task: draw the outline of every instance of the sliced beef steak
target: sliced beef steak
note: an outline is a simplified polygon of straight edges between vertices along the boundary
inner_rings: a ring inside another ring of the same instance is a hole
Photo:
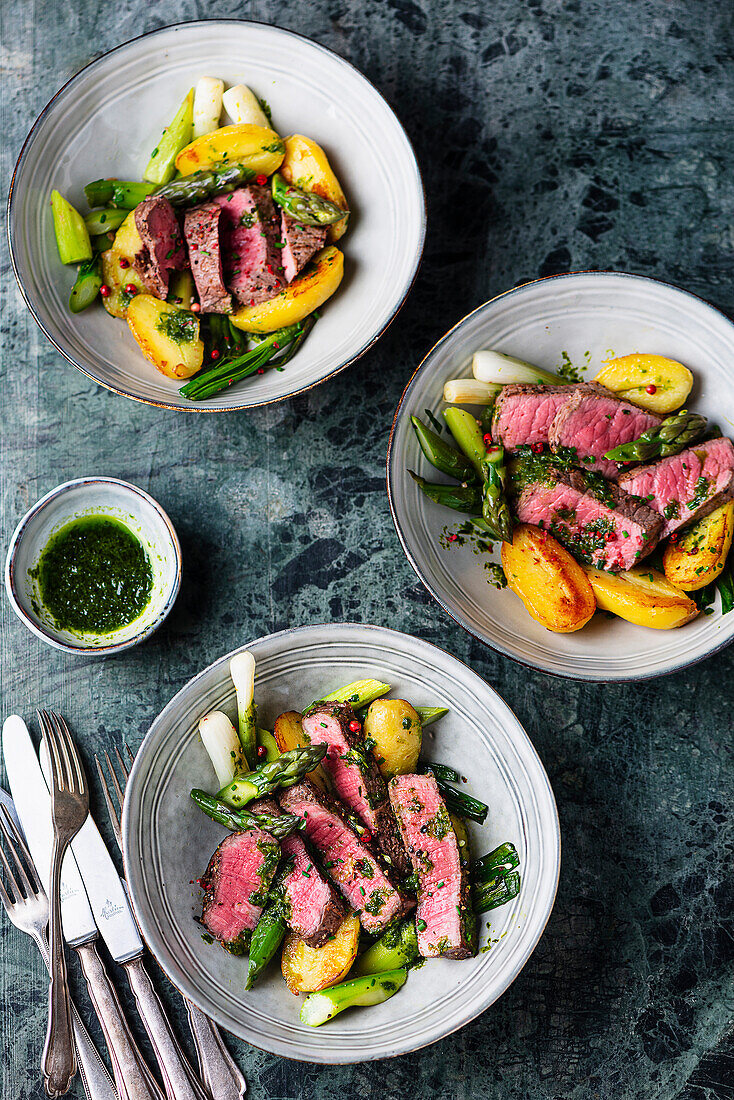
[[[476,953],[476,921],[471,907],[468,859],[462,851],[434,777],[426,775],[399,775],[389,781],[389,794],[403,838],[419,880],[418,900],[416,918],[419,954],[424,957],[444,956],[455,959],[469,958]]]
[[[361,726],[351,706],[346,703],[322,703],[305,714],[303,720],[303,729],[311,743],[324,743],[328,745],[327,753],[320,764],[331,778],[336,795],[360,820],[369,831],[389,863],[401,877],[409,873],[409,862],[399,837],[397,825],[388,796],[386,785],[375,760],[365,741]],[[354,730],[349,728],[354,723],[358,728]]]
[[[705,516],[721,505],[734,497],[734,446],[728,438],[721,437],[694,445],[681,453],[653,464],[640,467],[620,476],[618,485],[642,498],[664,518],[663,537]]]
[[[279,793],[279,803],[283,809],[304,819],[306,838],[321,857],[321,865],[330,877],[351,907],[358,914],[363,927],[370,933],[379,934],[396,918],[400,917],[413,906],[412,899],[405,897],[395,885],[393,873],[383,868],[369,845],[363,842],[345,818],[344,812],[335,800],[317,790],[307,779]]]
[[[569,386],[511,384],[504,387],[497,398],[492,419],[492,438],[511,452],[523,445],[547,444],[549,440],[549,429],[559,408],[569,399]]]
[[[237,302],[246,306],[260,304],[277,295],[284,285],[280,235],[280,218],[275,209],[269,189],[265,186],[251,185],[213,199],[222,211],[222,244],[226,284]]]
[[[184,233],[188,247],[190,264],[200,302],[202,312],[221,313],[228,313],[232,311],[232,299],[225,286],[221,254],[220,236],[221,208],[213,201],[187,210],[184,222]]]
[[[569,452],[573,461],[586,470],[599,472],[607,477],[614,477],[622,465],[603,457],[607,452],[620,445],[638,438],[646,431],[660,423],[661,418],[634,405],[620,400],[610,391],[596,383],[576,385],[557,412],[549,431],[549,443],[554,452]]]
[[[165,197],[153,196],[146,199],[135,208],[135,223],[143,245],[141,252],[135,256],[133,264],[148,292],[163,300],[167,297],[171,271],[184,269],[187,265],[186,252],[178,221],[172,206]]]
[[[315,864],[308,851],[301,836],[293,834],[280,841],[282,860],[278,875],[280,880],[282,874],[282,891],[288,926],[312,948],[322,947],[341,925],[347,913],[346,906],[331,884]],[[274,814],[281,813],[277,804],[273,799],[261,799],[251,804],[252,811]]]
[[[324,227],[311,226],[301,223],[290,217],[282,210],[281,215],[282,264],[285,281],[289,284],[308,262],[316,252],[324,246],[328,230]]]
[[[226,837],[213,854],[201,883],[205,894],[202,921],[210,934],[233,954],[243,954],[249,945],[251,934],[259,919],[280,857],[280,849],[277,841],[265,831],[255,828],[234,833]]]
[[[542,474],[524,488],[515,503],[515,511],[519,520],[539,527],[551,533],[579,557],[600,569],[615,571],[628,569],[651,552],[661,536],[662,526],[661,517],[643,501],[596,474],[587,476],[579,470],[558,470],[548,467]]]

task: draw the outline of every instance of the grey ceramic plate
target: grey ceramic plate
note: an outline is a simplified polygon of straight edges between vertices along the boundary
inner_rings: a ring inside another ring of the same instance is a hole
[[[593,272],[558,276],[517,287],[479,307],[450,330],[427,355],[407,385],[395,415],[388,453],[388,490],[392,513],[403,548],[416,573],[443,608],[467,630],[500,652],[543,671],[583,680],[600,681],[635,680],[673,672],[712,654],[734,639],[734,612],[722,618],[718,596],[712,616],[701,615],[683,627],[665,632],[597,615],[583,629],[571,634],[553,634],[531,618],[518,598],[510,590],[498,591],[488,583],[483,559],[468,546],[441,547],[443,528],[454,528],[463,517],[426,499],[407,473],[410,468],[432,481],[444,480],[422,456],[410,420],[411,413],[425,419],[426,408],[441,419],[443,385],[453,377],[470,377],[473,352],[486,347],[501,350],[554,372],[565,355],[590,380],[600,368],[602,359],[634,352],[656,353],[682,361],[694,372],[695,381],[688,405],[717,422],[725,435],[734,436],[734,325],[710,305],[675,287],[634,275]]]
[[[125,866],[135,910],[147,943],[173,983],[213,1019],[236,1035],[274,1054],[321,1063],[346,1063],[390,1057],[430,1044],[467,1023],[500,996],[522,969],[542,933],[554,901],[559,871],[560,841],[556,807],[547,776],[525,732],[501,698],[465,665],[428,643],[383,628],[353,624],[334,624],[301,628],[272,635],[248,644],[257,661],[256,698],[268,726],[281,711],[306,706],[314,697],[359,678],[376,677],[394,685],[394,695],[422,704],[450,706],[450,714],[425,732],[424,756],[452,765],[471,780],[466,790],[483,798],[492,807],[485,826],[470,826],[472,849],[480,855],[507,839],[515,843],[522,859],[522,889],[516,901],[481,919],[480,944],[492,948],[463,963],[438,959],[411,973],[404,990],[380,1007],[349,1011],[317,1030],[299,1024],[300,1000],[289,993],[275,964],[252,992],[244,992],[246,960],[235,960],[218,946],[205,944],[193,916],[200,911],[199,890],[192,882],[201,875],[224,831],[202,815],[187,796],[191,787],[215,788],[214,774],[197,732],[197,721],[208,709],[223,708],[235,716],[234,696],[225,656],[188,683],[155,720],[137,756],[128,785],[123,823]]]
[[[37,119],[21,151],[12,182],[8,212],[12,264],[27,305],[45,334],[66,358],[96,382],[130,398],[172,409],[216,411],[252,407],[294,395],[329,377],[363,354],[391,321],[408,293],[420,260],[425,232],[425,212],[421,179],[412,147],[396,116],[374,86],[349,63],[315,42],[277,27],[241,20],[207,20],[169,26],[127,42],[87,66],[61,89]],[[55,247],[49,197],[55,187],[83,209],[83,185],[104,175],[137,180],[157,140],[189,87],[202,75],[218,76],[228,84],[247,83],[270,104],[275,128],[282,134],[303,133],[324,146],[353,209],[349,230],[340,245],[345,255],[345,278],[303,348],[283,372],[269,371],[231,387],[206,402],[193,403],[179,396],[180,384],[163,376],[141,355],[125,323],[108,317],[99,305],[73,316],[67,305],[75,270],[60,263]]]

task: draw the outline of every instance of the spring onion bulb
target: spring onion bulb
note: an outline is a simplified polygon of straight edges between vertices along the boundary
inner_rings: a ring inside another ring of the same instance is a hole
[[[270,124],[260,105],[259,101],[249,87],[241,84],[227,90],[222,97],[225,110],[233,123],[238,124],[248,123],[267,128]]]
[[[530,363],[506,354],[490,350],[483,350],[475,353],[472,362],[473,377],[478,381],[503,385],[512,384],[566,384],[565,380]]]
[[[221,79],[209,77],[203,77],[196,83],[193,110],[193,135],[195,139],[219,128],[223,102],[224,84]]]
[[[257,760],[256,719],[254,700],[255,659],[248,650],[235,655],[230,662],[230,674],[235,687],[237,697],[239,738],[249,769],[254,768]]]
[[[451,380],[445,383],[443,393],[443,399],[450,404],[466,404],[487,406],[492,405],[502,388],[501,384],[489,383],[480,381],[475,378],[460,378]]]
[[[219,711],[212,711],[199,720],[199,733],[216,773],[219,786],[223,787],[231,782],[236,775],[246,769],[237,732],[227,715]]]

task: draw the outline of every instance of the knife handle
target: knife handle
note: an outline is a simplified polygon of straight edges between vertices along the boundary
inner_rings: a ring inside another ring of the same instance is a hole
[[[102,1028],[109,1051],[120,1100],[163,1100],[163,1095],[148,1068],[127,1024],[115,990],[93,941],[76,947],[92,1003]]]
[[[194,1041],[198,1058],[200,1075],[211,1096],[219,1100],[243,1100],[247,1089],[246,1081],[239,1068],[227,1049],[217,1026],[199,1009],[184,997],[190,1028]]]
[[[51,864],[49,940],[50,971],[48,1025],[42,1059],[42,1068],[46,1093],[49,1097],[56,1098],[68,1092],[77,1068],[73,1037],[72,1020],[61,921],[60,891],[61,887],[61,864],[69,841],[61,842],[55,833],[53,843]]]
[[[122,965],[126,972],[136,1001],[139,1013],[149,1037],[163,1077],[164,1087],[169,1100],[211,1100],[197,1078],[175,1036],[143,962],[142,956],[138,955]]]

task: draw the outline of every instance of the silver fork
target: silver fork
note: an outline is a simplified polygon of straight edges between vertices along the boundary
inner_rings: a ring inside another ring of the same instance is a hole
[[[184,997],[189,1023],[197,1054],[200,1075],[210,1094],[217,1100],[242,1100],[247,1090],[246,1080],[225,1045],[219,1029],[204,1013]],[[122,839],[120,815],[98,757],[95,753],[95,761],[109,817],[118,847],[122,852]],[[129,767],[116,747],[114,753],[119,769],[124,777],[121,784],[109,754],[105,751],[104,755],[111,781],[121,811],[124,800],[124,789],[129,773]],[[125,746],[131,764],[134,758],[129,746]]]
[[[51,1098],[67,1093],[76,1070],[76,1060],[72,1034],[72,1018],[61,924],[60,889],[62,861],[68,845],[84,823],[89,811],[89,793],[82,764],[63,718],[40,709],[37,713],[51,768],[51,791],[54,832],[50,885],[50,958],[49,1019],[42,1064],[46,1091]]]
[[[15,866],[15,873],[1,845],[0,860],[4,868],[9,891],[0,878],[0,899],[11,922],[19,929],[33,938],[49,971],[50,961],[46,932],[49,916],[49,904],[30,854],[5,805],[0,805],[0,834]],[[117,1100],[117,1094],[112,1081],[72,1001],[73,1030],[83,1084],[88,1100]]]

